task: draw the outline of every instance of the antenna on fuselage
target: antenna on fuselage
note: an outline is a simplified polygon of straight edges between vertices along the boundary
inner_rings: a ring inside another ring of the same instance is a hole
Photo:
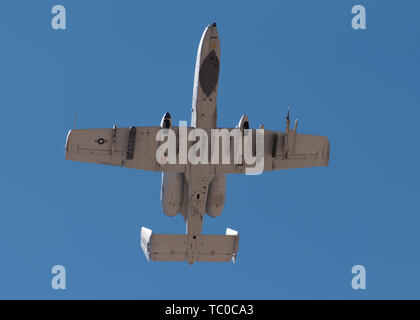
[[[73,129],[76,129],[76,111],[74,114],[74,122]]]

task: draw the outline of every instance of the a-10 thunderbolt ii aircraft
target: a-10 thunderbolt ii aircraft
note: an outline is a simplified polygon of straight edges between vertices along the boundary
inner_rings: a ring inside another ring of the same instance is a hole
[[[202,161],[185,161],[187,150],[194,146],[191,137],[192,131],[197,130],[208,134],[216,128],[217,114],[216,101],[217,97],[220,57],[220,44],[216,24],[214,23],[206,27],[199,43],[194,79],[191,126],[172,126],[171,114],[165,113],[159,126],[145,127],[133,126],[129,128],[90,129],[74,129],[69,131],[65,147],[67,160],[114,165],[129,168],[162,172],[161,200],[164,213],[169,216],[182,215],[186,223],[186,234],[155,234],[149,229],[142,227],[140,234],[140,245],[148,260],[169,261],[207,262],[218,261],[222,262],[235,261],[238,250],[239,232],[226,228],[226,235],[202,235],[202,225],[205,213],[213,217],[219,216],[224,206],[226,186],[226,173],[246,173],[252,167],[242,161],[246,154],[239,153],[239,159],[231,161],[237,151],[246,148],[246,140],[239,140],[239,150],[236,146],[235,134],[229,135],[225,145],[209,148],[207,153],[204,146],[199,152]],[[240,132],[239,137],[250,137],[250,154],[259,158],[261,171],[322,166],[327,166],[329,161],[329,143],[326,137],[296,133],[296,121],[294,128],[290,127],[289,115],[287,116],[285,132],[266,130],[249,130],[249,122],[247,116],[243,114],[236,128],[226,128],[225,132]],[[168,142],[170,137],[169,130],[176,139],[175,148],[169,147],[163,154],[158,151],[163,144]],[[225,152],[227,147],[227,161],[209,161],[209,153],[213,157],[220,159],[219,151]],[[177,155],[175,163],[158,158],[165,158],[169,152]],[[166,133],[167,139],[161,139]],[[205,139],[200,134],[200,140]],[[255,161],[255,168],[259,161]]]

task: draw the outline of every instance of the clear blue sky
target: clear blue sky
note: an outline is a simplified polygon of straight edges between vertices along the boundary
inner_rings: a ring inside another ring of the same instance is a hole
[[[143,299],[226,298],[268,299],[289,298],[420,298],[419,134],[420,81],[420,1],[212,1],[210,7],[203,1],[7,1],[0,2],[0,142],[0,298],[139,298]],[[217,21],[221,44],[221,63],[218,103],[219,126],[233,127],[245,112],[254,128],[263,122],[267,129],[284,130],[287,107],[291,106],[291,115],[300,119],[299,132],[329,136],[331,146],[330,167],[271,172],[256,176],[228,175],[226,207],[219,218],[205,217],[204,233],[223,234],[226,226],[240,231],[241,239],[237,264],[185,263],[147,263],[139,245],[139,229],[144,225],[159,233],[182,233],[186,229],[181,215],[171,219],[163,214],[159,200],[161,177],[159,173],[64,161],[64,142],[76,111],[78,129],[138,125],[158,125],[164,112],[169,111],[176,122],[190,119],[194,67],[198,43],[205,25]],[[366,5],[368,30],[356,31],[351,28],[351,7],[356,4]],[[357,264],[365,265],[367,272],[367,291],[354,291],[351,286],[351,267]],[[67,8],[67,30],[57,31],[51,28],[51,7],[60,3]],[[51,266],[63,264],[67,271],[67,289],[61,292],[51,289]]]

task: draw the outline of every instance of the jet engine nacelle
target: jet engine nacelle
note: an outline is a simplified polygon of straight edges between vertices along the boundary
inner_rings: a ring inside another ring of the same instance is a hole
[[[225,201],[226,189],[226,175],[216,175],[213,179],[209,186],[208,194],[207,199],[206,210],[207,214],[213,217],[216,217],[220,215],[224,206]]]
[[[250,127],[247,115],[244,114],[241,118],[239,122],[237,127],[242,131],[245,129],[250,129]]]
[[[167,215],[172,217],[179,213],[182,205],[184,185],[184,174],[180,173],[164,172],[162,176],[161,201],[163,212]]]
[[[171,128],[172,124],[172,121],[171,116],[169,112],[166,112],[163,116],[161,121],[160,126],[162,129],[167,129]]]

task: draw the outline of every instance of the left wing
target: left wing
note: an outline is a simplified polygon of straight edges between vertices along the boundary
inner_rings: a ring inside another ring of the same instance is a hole
[[[66,160],[70,160],[111,165],[120,166],[137,169],[153,171],[185,172],[185,165],[174,164],[160,165],[156,159],[156,151],[158,147],[162,142],[156,141],[156,134],[161,128],[158,126],[140,127],[101,129],[74,129],[69,131],[66,142]],[[179,128],[173,127],[172,129],[177,133]]]

